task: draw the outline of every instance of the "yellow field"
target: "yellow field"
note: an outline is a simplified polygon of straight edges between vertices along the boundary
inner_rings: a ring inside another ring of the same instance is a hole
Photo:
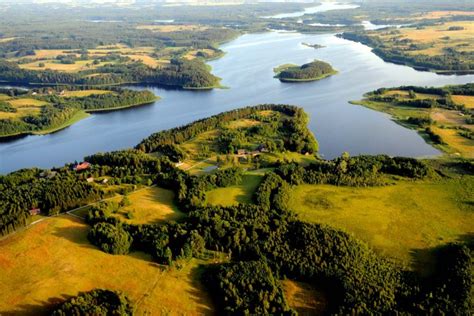
[[[323,315],[327,308],[327,298],[323,292],[318,290],[309,284],[290,280],[283,280],[281,282],[285,296],[290,307],[297,311],[298,315],[306,316],[313,315]]]
[[[53,59],[57,57],[59,55],[70,54],[70,51],[66,50],[65,50],[46,49],[42,50],[35,50],[35,54],[34,57],[38,59]]]
[[[174,193],[170,190],[157,187],[149,187],[131,193],[127,196],[132,205],[121,208],[118,213],[113,215],[128,223],[138,224],[155,223],[172,220],[177,220],[185,215],[174,205]],[[123,196],[118,196],[112,201],[120,202]],[[130,220],[126,216],[127,213],[131,213],[133,216]]]
[[[17,109],[17,112],[4,112],[0,111],[0,119],[19,119],[26,116],[31,115],[37,115],[41,112],[41,107],[49,103],[46,102],[29,98],[12,99],[8,96],[0,98],[7,102],[11,105]]]
[[[202,52],[206,53],[209,57],[213,57],[215,53],[215,51],[211,49],[200,49],[198,50],[192,50],[185,54],[184,57],[185,58],[190,60],[196,58],[198,52]]]
[[[456,104],[464,105],[466,108],[473,109],[474,107],[474,96],[455,95],[454,96],[453,94],[452,99]]]
[[[200,31],[208,29],[208,27],[207,26],[191,24],[171,24],[167,25],[141,25],[136,28],[138,29],[142,29],[149,30],[155,32],[169,32],[190,31]]]
[[[80,292],[100,288],[122,291],[132,300],[136,309],[136,315],[181,315],[212,314],[212,306],[208,295],[197,280],[201,270],[198,264],[206,264],[206,261],[193,259],[180,270],[173,269],[169,270],[150,261],[149,256],[139,252],[126,255],[114,255],[106,254],[90,244],[87,239],[88,226],[72,216],[64,215],[54,218],[49,218],[0,242],[0,286],[0,314],[37,315],[43,315],[50,304],[59,302]]]
[[[92,95],[96,95],[113,93],[111,91],[105,90],[89,89],[91,90],[85,90],[69,91],[65,91],[63,95],[62,96],[66,98],[73,97],[86,97]]]
[[[36,61],[31,63],[23,64],[19,64],[20,68],[24,69],[35,70],[43,70],[47,69],[65,72],[76,72],[84,70],[88,70],[97,68],[106,64],[113,63],[111,62],[100,63],[96,65],[93,65],[93,60],[83,60],[77,61],[73,64],[63,64],[59,62],[55,61],[43,60],[45,61]],[[44,63],[44,67],[39,66],[40,63]]]
[[[1,112],[0,110],[0,119],[14,119],[19,118],[17,119],[30,115],[37,115],[40,113],[41,109],[38,107],[20,107],[22,108],[18,108],[17,112],[11,113],[13,112]]]
[[[256,120],[250,119],[239,119],[241,120],[237,120],[229,122],[226,126],[227,127],[233,129],[242,128],[246,128],[254,126],[261,124],[261,122]]]
[[[399,182],[395,185],[380,187],[362,188],[340,187],[328,185],[300,185],[295,188],[289,202],[293,211],[297,213],[302,220],[317,223],[323,223],[346,231],[367,242],[383,255],[404,263],[408,266],[415,264],[414,251],[437,246],[448,242],[455,241],[474,232],[474,214],[472,204],[474,193],[474,178],[466,177],[461,179],[445,180],[437,182]]]
[[[158,67],[158,66],[163,64],[163,61],[159,61],[156,59],[152,57],[145,55],[125,55],[130,58],[134,61],[140,61],[146,65],[154,68]]]
[[[47,102],[35,99],[29,98],[21,98],[17,99],[12,99],[8,100],[8,104],[9,103],[14,107],[18,108],[25,107],[40,107],[45,105],[48,104]]]
[[[474,140],[468,139],[464,137],[459,135],[459,131],[452,129],[445,129],[434,126],[430,128],[436,133],[436,134],[440,136],[445,143],[456,153],[464,157],[470,158],[474,158]]]
[[[15,37],[10,37],[6,38],[2,38],[0,39],[0,43],[3,43],[11,41],[15,39]]]

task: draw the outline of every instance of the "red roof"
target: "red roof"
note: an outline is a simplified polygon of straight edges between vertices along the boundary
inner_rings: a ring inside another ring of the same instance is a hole
[[[90,163],[86,162],[84,162],[77,164],[74,168],[74,170],[78,171],[88,169],[90,167]]]

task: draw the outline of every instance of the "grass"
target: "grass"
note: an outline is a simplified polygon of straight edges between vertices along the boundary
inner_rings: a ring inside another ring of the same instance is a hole
[[[288,151],[281,153],[264,153],[263,156],[266,159],[271,162],[275,162],[279,160],[294,162],[296,162],[303,165],[307,165],[315,161],[316,159],[317,158],[313,155],[306,155],[295,152],[291,152]]]
[[[436,127],[432,127],[433,132],[440,136],[444,143],[446,143],[449,147],[451,152],[458,154],[464,157],[470,158],[474,158],[474,140],[470,139],[464,137],[459,135],[459,131],[455,129],[442,128]]]
[[[23,107],[40,107],[45,105],[48,104],[47,102],[35,99],[29,98],[20,98],[16,99],[12,99],[8,100],[8,104],[9,103],[14,107],[18,108]]]
[[[318,290],[317,288],[310,284],[291,280],[282,280],[281,282],[284,294],[290,307],[296,310],[297,314],[305,316],[314,315],[323,315],[327,308],[327,298],[323,291]]]
[[[169,32],[190,31],[200,31],[208,29],[208,27],[207,26],[192,24],[161,24],[157,25],[141,25],[136,28],[138,29],[142,29],[149,30],[155,32],[162,32],[166,33]]]
[[[454,241],[474,232],[474,214],[472,210],[474,191],[474,179],[471,175],[458,179],[442,180],[434,182],[418,182],[400,181],[395,185],[380,187],[363,188],[341,187],[326,185],[301,185],[294,188],[289,204],[292,210],[297,213],[302,220],[310,222],[326,224],[346,231],[365,241],[383,255],[392,258],[401,263],[413,267],[417,263],[412,255],[415,251],[432,247]]]
[[[263,177],[262,173],[256,172],[249,172],[244,175],[241,184],[223,188],[218,188],[207,192],[207,203],[213,205],[230,206],[235,205],[239,203],[252,203],[252,198],[253,194],[260,183]]]
[[[177,220],[183,217],[184,215],[177,207],[174,203],[174,193],[170,190],[157,187],[148,187],[129,194],[127,196],[131,203],[131,205],[121,208],[118,213],[114,215],[122,220],[122,221],[133,224],[143,224],[158,223],[171,220]],[[120,202],[123,196],[119,196],[111,200]],[[132,215],[131,219],[127,219],[127,213]]]
[[[261,122],[256,120],[250,119],[241,119],[233,121],[232,121],[228,123],[226,127],[231,128],[229,129],[247,128],[255,126],[261,124]]]
[[[62,96],[66,98],[77,97],[86,97],[92,95],[99,95],[112,93],[112,92],[108,90],[89,89],[87,90],[65,91],[63,95]]]
[[[148,255],[138,252],[127,255],[114,255],[106,254],[90,244],[87,239],[88,226],[78,219],[67,215],[63,215],[46,219],[0,242],[0,270],[8,273],[0,273],[0,314],[43,315],[51,304],[60,302],[83,291],[87,291],[97,288],[105,288],[124,292],[134,303],[136,315],[181,315],[212,314],[213,310],[210,298],[198,280],[203,266],[211,261],[193,259],[180,270],[173,268],[167,269],[152,262]]]
[[[109,61],[100,63],[96,65],[93,64],[93,60],[79,60],[72,64],[63,64],[57,61],[45,60],[40,60],[31,63],[23,64],[19,64],[20,68],[24,69],[35,70],[44,70],[48,69],[57,71],[75,73],[73,72],[78,72],[84,70],[96,69],[97,68],[104,65],[114,63]],[[40,63],[44,63],[44,67],[40,67]]]

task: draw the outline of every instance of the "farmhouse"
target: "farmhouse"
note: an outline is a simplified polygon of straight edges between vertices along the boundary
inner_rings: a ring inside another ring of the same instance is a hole
[[[38,208],[34,208],[29,210],[29,214],[33,216],[33,215],[37,215],[41,214],[41,210]]]
[[[89,169],[91,166],[91,164],[87,162],[82,162],[77,164],[76,163],[73,167],[73,170],[78,171]]]

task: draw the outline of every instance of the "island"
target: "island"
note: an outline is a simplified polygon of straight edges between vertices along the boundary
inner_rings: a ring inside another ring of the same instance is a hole
[[[318,60],[308,63],[304,64],[300,66],[292,64],[285,64],[274,68],[275,76],[278,79],[283,82],[304,82],[315,81],[320,80],[333,75],[338,72],[328,63]]]
[[[38,88],[28,90],[11,88],[7,89],[0,89],[0,139],[32,134],[48,134],[63,129],[88,116],[93,112],[118,110],[151,103],[159,99],[151,91],[145,90],[140,91],[120,88],[116,87],[99,89],[91,87],[68,87],[54,86],[56,87]]]
[[[304,42],[303,41],[302,45],[316,49],[324,48],[325,46],[318,44],[312,44]]]
[[[418,131],[427,141],[443,151],[450,154],[467,158],[474,158],[474,84],[466,84],[464,85],[454,85],[443,87],[428,87],[406,86],[394,88],[382,88],[366,94],[363,100],[350,102],[389,114],[400,124],[407,127]]]

